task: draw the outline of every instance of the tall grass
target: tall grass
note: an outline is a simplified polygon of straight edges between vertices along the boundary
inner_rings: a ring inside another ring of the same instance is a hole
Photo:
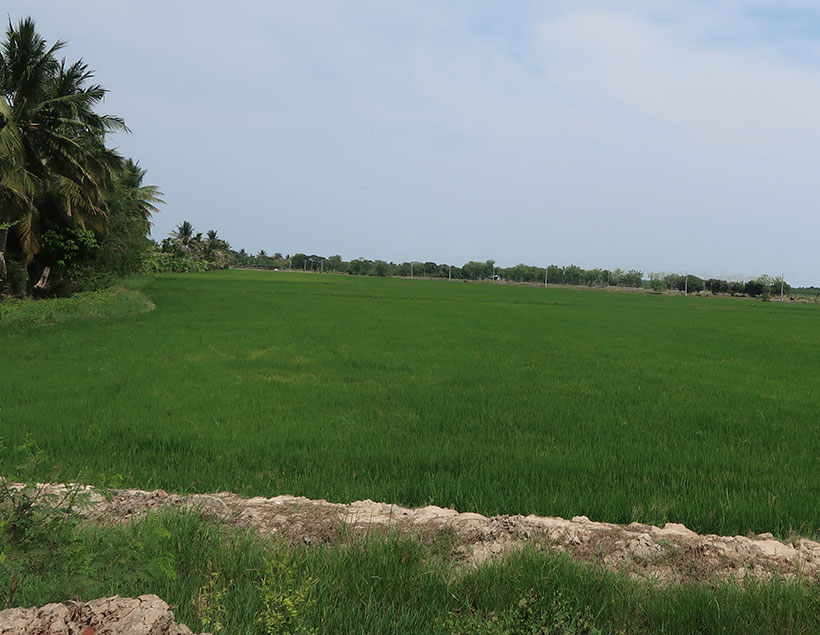
[[[231,490],[251,495],[297,494],[340,501],[369,498],[413,505],[432,503],[485,513],[534,513],[612,521],[682,522],[700,532],[733,533],[761,532],[817,534],[820,529],[820,432],[816,412],[820,340],[817,307],[723,299],[616,294],[569,290],[269,272],[234,271],[144,278],[139,283],[157,310],[110,320],[61,321],[48,328],[5,328],[0,321],[3,393],[0,403],[0,434],[12,445],[29,433],[70,476],[80,470],[122,475],[125,485],[187,491]]]
[[[0,328],[7,330],[13,328],[25,328],[54,325],[60,322],[69,321],[75,324],[79,321],[91,319],[113,319],[150,310],[154,307],[147,298],[134,289],[112,288],[93,291],[82,292],[68,298],[54,298],[42,300],[5,298],[0,298]]]
[[[280,598],[295,598],[300,589],[308,591],[306,600],[296,604],[292,621],[307,632],[330,633],[618,633],[778,633],[817,632],[820,627],[820,590],[816,586],[775,580],[742,588],[735,584],[687,584],[659,588],[598,567],[573,562],[568,556],[527,550],[473,569],[454,564],[442,550],[395,534],[375,534],[322,546],[292,548],[243,530],[225,527],[189,514],[169,512],[120,527],[87,526],[79,534],[89,565],[82,571],[56,567],[29,581],[20,594],[18,604],[31,605],[120,594],[127,597],[154,592],[172,605],[177,618],[197,632],[220,624],[224,633],[261,633],[259,618],[265,606],[265,580],[280,584]],[[277,580],[271,580],[271,562],[276,563]],[[597,629],[582,630],[581,624]]]

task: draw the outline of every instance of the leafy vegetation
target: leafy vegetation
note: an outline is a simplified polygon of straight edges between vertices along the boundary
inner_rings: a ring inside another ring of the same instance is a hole
[[[435,504],[486,513],[534,513],[620,522],[681,522],[702,533],[819,533],[820,485],[815,467],[820,441],[814,423],[816,358],[805,353],[818,345],[814,305],[749,303],[717,298],[707,303],[684,297],[593,293],[564,289],[418,282],[413,280],[248,271],[145,277],[139,283],[158,309],[113,320],[65,320],[46,330],[0,327],[5,357],[15,361],[14,372],[5,374],[0,419],[10,443],[19,444],[27,433],[71,474],[85,468],[122,475],[128,486],[185,491],[230,491],[263,495],[287,493],[340,501],[369,498],[410,505]]]
[[[144,312],[154,307],[149,300],[135,289],[126,289],[121,287],[78,293],[69,298],[57,298],[47,302],[28,299],[9,299],[0,304],[0,328],[27,327],[51,325],[66,321],[73,324],[88,319],[111,319]]]
[[[128,131],[122,118],[96,112],[107,91],[93,81],[93,71],[82,61],[71,63],[57,56],[66,43],[58,41],[50,46],[37,32],[31,17],[9,25],[0,47],[0,292],[21,296],[31,291],[59,295],[106,286],[118,277],[138,272],[148,246],[149,219],[162,195],[156,187],[142,184],[146,172],[133,160],[125,160],[104,144],[109,133]]]
[[[204,239],[200,232],[195,232],[193,225],[185,220],[158,246],[153,248],[142,269],[142,273],[155,273],[172,272],[176,273],[193,272],[202,272],[215,269],[227,268],[234,258],[228,243],[220,238],[215,230],[209,230]]]

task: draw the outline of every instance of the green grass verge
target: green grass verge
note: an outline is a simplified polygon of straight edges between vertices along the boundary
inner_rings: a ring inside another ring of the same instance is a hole
[[[151,310],[153,306],[146,297],[134,289],[116,288],[78,293],[68,298],[55,298],[40,300],[27,299],[23,300],[11,298],[0,300],[0,331],[7,329],[55,325],[62,322],[74,323],[91,319],[114,319]]]
[[[84,527],[79,532],[68,563],[48,559],[45,567],[29,577],[16,597],[16,605],[35,605],[80,597],[85,599],[116,594],[130,596],[153,592],[173,605],[177,619],[195,630],[232,633],[263,633],[262,616],[284,632],[355,633],[740,633],[807,633],[820,631],[820,586],[776,580],[743,588],[736,584],[670,586],[661,589],[600,568],[577,563],[565,556],[525,550],[500,561],[475,568],[460,568],[449,559],[446,536],[433,546],[393,534],[343,539],[332,545],[295,548],[177,511],[148,517],[131,525]],[[9,588],[0,562],[0,591]]]
[[[13,446],[29,434],[71,478],[82,470],[123,476],[123,485],[184,491],[230,490],[249,495],[295,494],[340,501],[368,498],[411,505],[432,503],[485,513],[533,513],[619,522],[681,522],[698,531],[728,534],[758,532],[817,534],[820,527],[820,428],[817,423],[820,336],[817,307],[733,300],[294,273],[229,271],[147,277],[138,282],[158,308],[109,320],[64,319],[46,328],[0,328],[3,369],[0,433]],[[0,470],[12,464],[0,456]]]

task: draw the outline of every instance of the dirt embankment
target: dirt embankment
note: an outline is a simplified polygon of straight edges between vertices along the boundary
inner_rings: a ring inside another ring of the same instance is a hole
[[[122,522],[162,508],[191,508],[231,524],[251,528],[264,535],[276,535],[295,543],[308,544],[338,540],[340,527],[349,535],[391,529],[418,536],[424,540],[438,540],[444,531],[450,533],[454,542],[453,557],[466,564],[479,563],[529,544],[538,549],[563,551],[585,561],[600,564],[616,570],[625,569],[633,576],[658,582],[728,579],[767,579],[776,575],[815,581],[820,579],[820,543],[802,537],[786,542],[774,539],[772,535],[736,536],[699,535],[680,524],[668,523],[663,527],[633,523],[628,525],[594,522],[582,515],[569,520],[553,517],[521,516],[485,516],[432,506],[413,509],[369,500],[343,504],[290,496],[244,498],[228,492],[205,495],[176,495],[163,491],[115,490],[106,497],[89,487],[83,487],[88,495],[80,510],[88,520]],[[45,490],[55,494],[67,491],[64,485],[46,485]]]

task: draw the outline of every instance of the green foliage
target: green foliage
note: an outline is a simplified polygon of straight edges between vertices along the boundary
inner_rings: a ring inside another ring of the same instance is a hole
[[[74,268],[91,257],[98,247],[98,243],[93,232],[75,225],[69,225],[58,230],[50,229],[42,234],[41,256],[48,263],[65,270]]]
[[[262,609],[257,619],[265,635],[293,635],[315,632],[308,627],[306,619],[315,601],[312,597],[312,592],[315,582],[312,578],[304,576],[296,567],[291,552],[283,545],[277,545],[265,561],[264,576],[259,585],[259,591],[262,604]]]
[[[684,276],[685,289],[689,293],[698,293],[706,288],[704,280],[696,276],[692,275]]]
[[[208,271],[211,267],[207,261],[194,255],[184,252],[173,253],[160,251],[159,249],[154,249],[148,252],[141,268],[141,273],[147,274],[160,273],[182,273],[203,272]]]
[[[493,612],[485,613],[477,611],[457,611],[446,618],[442,625],[447,632],[456,635],[603,635],[603,631],[596,627],[589,605],[579,612],[574,610],[571,604],[559,591],[548,606],[544,608],[542,599],[530,588],[527,594],[518,601],[516,606],[499,613]]]
[[[621,277],[621,284],[622,286],[638,288],[641,287],[643,275],[641,271],[632,269],[625,273]]]
[[[159,249],[154,249],[148,252],[142,267],[142,273],[169,273],[202,272],[210,270],[225,268],[230,264],[231,258],[228,243],[218,238],[216,230],[209,230],[204,240],[201,233],[196,233],[192,224],[184,220],[171,234],[161,242]]]
[[[666,281],[659,277],[653,275],[650,280],[650,285],[652,289],[655,293],[662,293],[666,290],[667,286]]]
[[[209,575],[204,585],[199,591],[196,603],[200,622],[204,628],[213,633],[219,633],[223,631],[226,617],[225,597],[228,593],[233,581],[223,582],[220,572],[213,570],[212,563],[208,561],[208,571]]]
[[[3,203],[4,223],[16,222],[11,251],[28,263],[41,251],[43,237],[42,232],[71,218],[80,225],[105,229],[105,193],[111,183],[112,173],[121,167],[120,156],[104,146],[106,133],[128,130],[121,118],[94,112],[103,100],[106,92],[100,85],[90,83],[94,72],[81,60],[73,63],[59,59],[58,53],[66,44],[60,40],[50,46],[38,33],[31,17],[14,24],[9,22],[0,50],[0,101],[3,124],[0,128],[0,143],[5,150],[0,169],[0,199]]]
[[[80,486],[68,486],[63,493],[51,494],[31,479],[44,461],[44,455],[28,438],[11,454],[19,457],[21,461],[12,473],[14,478],[24,481],[23,487],[12,486],[5,477],[0,477],[0,596],[6,607],[15,606],[17,593],[32,581],[45,576],[76,584],[79,577],[88,576],[90,559],[84,545],[77,535],[78,516],[74,507],[81,494]],[[0,439],[0,451],[6,451]]]
[[[16,295],[19,289],[24,288],[28,278],[28,274],[25,268],[21,264],[14,260],[9,260],[7,263],[7,273],[6,278],[0,280],[0,298],[5,295]],[[2,317],[2,307],[0,307],[0,317]]]
[[[21,299],[6,299],[0,303],[0,329],[48,326],[64,322],[76,323],[91,319],[113,319],[145,312],[153,308],[151,302],[138,291],[120,288],[78,293],[69,298],[62,298],[43,300]]]
[[[33,19],[27,17],[15,24],[10,21],[0,48],[0,147],[4,148],[0,171],[0,247],[6,259],[38,264],[36,276],[47,266],[52,269],[48,293],[60,295],[99,288],[118,278],[137,272],[145,250],[150,219],[161,194],[155,186],[143,185],[144,171],[135,161],[124,159],[104,144],[109,133],[128,130],[121,118],[96,112],[107,91],[93,81],[94,72],[81,60],[71,63],[58,56],[66,42],[58,41],[51,45],[37,33]],[[14,287],[25,290],[25,284]]]
[[[712,278],[705,281],[705,288],[713,294],[725,293],[729,291],[729,285],[728,281],[717,279]]]

